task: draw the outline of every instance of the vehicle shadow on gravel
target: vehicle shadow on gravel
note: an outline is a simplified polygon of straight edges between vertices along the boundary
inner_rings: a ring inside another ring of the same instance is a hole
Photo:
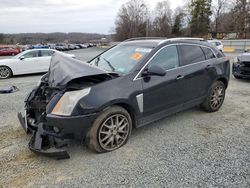
[[[192,117],[190,117],[191,119],[187,118],[187,116],[192,116],[192,114],[195,114],[197,116],[205,116],[209,113],[204,112],[200,107],[195,107],[190,109],[189,109],[169,116],[162,119],[146,125],[142,127],[133,129],[130,137],[127,144],[126,144],[117,150],[119,150],[126,147],[128,145],[132,148],[134,143],[135,145],[139,142],[141,142],[141,139],[152,139],[151,136],[152,133],[169,135],[170,136],[173,132],[175,136],[176,134],[175,130],[179,131],[183,128],[185,128],[187,122],[185,122],[190,120],[192,122]],[[80,151],[77,150],[81,150],[82,155],[92,155],[99,154],[90,150],[89,150],[85,142],[86,141],[71,141],[69,144],[69,152],[70,156],[73,156]],[[199,131],[204,132],[201,134],[215,132],[212,128],[199,126]],[[180,124],[180,119],[185,119],[187,120],[182,123],[184,124]],[[193,126],[197,126],[194,121],[192,125]],[[111,153],[113,152],[109,152],[107,153]]]

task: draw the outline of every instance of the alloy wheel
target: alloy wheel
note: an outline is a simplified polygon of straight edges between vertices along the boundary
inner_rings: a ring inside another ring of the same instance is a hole
[[[221,106],[222,103],[224,99],[224,90],[223,86],[219,85],[217,86],[213,89],[212,94],[210,99],[211,107],[214,109],[216,109]]]
[[[121,114],[117,114],[109,117],[104,121],[100,127],[98,135],[99,143],[100,145],[104,150],[111,151],[116,149],[123,145],[127,138],[128,138],[130,131],[129,121],[127,117]]]
[[[3,78],[8,78],[10,75],[11,74],[9,69],[6,67],[0,67],[0,78],[5,79]]]

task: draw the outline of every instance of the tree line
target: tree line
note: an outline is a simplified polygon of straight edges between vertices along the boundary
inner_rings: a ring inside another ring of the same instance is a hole
[[[119,11],[115,22],[114,35],[115,40],[120,41],[134,37],[177,37],[184,36],[188,37],[223,38],[227,37],[234,38],[250,38],[250,0],[188,0],[182,5],[173,10],[171,8],[171,0],[166,0],[157,3],[153,10],[147,4],[144,0],[130,0],[130,1],[122,5]]]
[[[58,32],[54,33],[29,33],[9,34],[1,34],[0,32],[0,44],[18,44],[16,43],[23,44],[29,44],[48,43],[61,43],[65,42],[74,43],[82,43],[89,42],[103,38],[105,38],[109,39],[108,35],[97,34],[93,33],[79,33],[75,32],[71,33],[63,33]]]

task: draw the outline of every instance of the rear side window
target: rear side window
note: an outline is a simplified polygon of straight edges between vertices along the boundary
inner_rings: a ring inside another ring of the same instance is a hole
[[[28,52],[22,56],[25,58],[33,58],[38,57],[38,51],[31,51],[29,52]]]
[[[52,56],[54,52],[55,51],[50,50],[42,50],[41,49],[40,54],[41,57],[45,57]]]
[[[204,47],[202,47],[202,51],[203,50],[206,57],[206,59],[211,59],[215,58],[215,56],[212,50],[208,48]]]
[[[225,55],[223,54],[224,53],[218,50],[217,54],[216,54],[218,58],[225,57]]]
[[[201,48],[201,47],[193,45],[181,45],[179,46],[182,57],[182,65],[186,65],[196,63],[202,61],[206,60],[205,59],[205,56]]]

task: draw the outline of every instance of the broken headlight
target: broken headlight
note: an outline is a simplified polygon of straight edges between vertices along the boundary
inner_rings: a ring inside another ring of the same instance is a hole
[[[86,88],[82,90],[72,91],[64,93],[64,94],[57,103],[52,111],[52,114],[56,115],[69,116],[71,115],[76,105],[80,99],[86,96],[90,93],[91,88]]]

